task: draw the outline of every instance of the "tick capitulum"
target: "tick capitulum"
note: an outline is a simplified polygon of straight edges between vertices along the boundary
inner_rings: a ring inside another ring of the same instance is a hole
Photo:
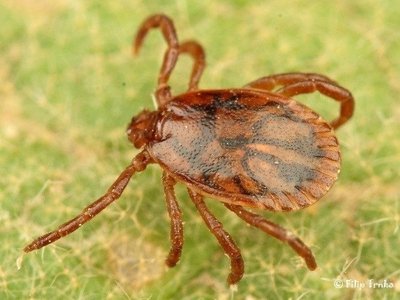
[[[239,248],[205,204],[204,196],[209,196],[218,200],[247,223],[287,244],[303,259],[311,271],[317,267],[312,251],[298,238],[283,228],[246,209],[251,208],[273,211],[290,211],[304,208],[316,202],[329,190],[336,180],[340,169],[340,152],[334,130],[348,121],[354,111],[354,101],[350,92],[325,76],[311,73],[286,73],[262,77],[237,89],[198,90],[198,84],[205,65],[205,54],[202,46],[196,41],[179,42],[172,22],[166,15],[152,15],[141,24],[133,43],[133,51],[137,54],[149,29],[160,28],[167,43],[167,48],[159,75],[155,96],[159,108],[155,111],[143,111],[133,118],[127,129],[128,138],[139,152],[102,197],[85,208],[78,216],[51,232],[38,238],[24,248],[25,253],[39,249],[71,233],[90,220],[110,204],[119,198],[133,175],[144,170],[149,163],[159,164],[163,171],[162,180],[168,213],[171,220],[170,234],[171,247],[165,263],[172,268],[180,259],[183,243],[183,228],[182,215],[173,189],[177,181],[186,184],[191,199],[209,229],[230,259],[231,269],[227,280],[229,284],[235,284],[243,277],[244,265]],[[340,103],[340,115],[331,122],[324,121],[316,112],[292,99],[295,95],[315,92],[316,91]],[[180,54],[190,55],[194,62],[187,92],[173,97],[168,81]]]

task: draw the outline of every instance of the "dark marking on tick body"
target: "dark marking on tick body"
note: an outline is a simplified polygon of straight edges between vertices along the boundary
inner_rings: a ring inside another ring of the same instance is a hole
[[[219,143],[223,149],[233,149],[242,148],[247,144],[249,139],[245,137],[241,136],[237,136],[239,137],[228,138],[230,137],[222,137],[218,138]]]
[[[252,196],[250,195],[254,195],[254,191],[247,189],[243,183],[239,175],[235,175],[233,178],[233,182],[234,182],[241,192],[242,194]]]
[[[224,98],[217,96],[214,98],[214,104],[217,108],[224,109],[232,111],[236,111],[245,109],[247,107],[238,101],[240,96],[234,95],[227,98]]]

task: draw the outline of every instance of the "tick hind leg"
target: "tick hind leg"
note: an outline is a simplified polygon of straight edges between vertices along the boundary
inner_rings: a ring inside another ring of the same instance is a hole
[[[119,176],[104,195],[84,209],[79,215],[62,225],[57,229],[38,238],[24,248],[24,252],[28,252],[39,249],[73,232],[79,228],[85,223],[89,221],[109,205],[119,198],[127,185],[131,177],[137,172],[143,171],[152,160],[146,151],[143,151],[137,155],[131,163]]]
[[[277,74],[260,78],[246,85],[245,88],[250,88],[267,90],[271,91],[280,86],[282,87],[276,91],[276,93],[289,97],[295,96],[301,94],[310,93],[318,91],[328,97],[340,102],[340,116],[329,123],[335,129],[346,123],[348,119],[350,119],[353,114],[354,108],[354,100],[352,94],[346,89],[342,87],[332,80],[323,75],[311,73],[285,73],[283,74]]]
[[[256,214],[252,213],[237,205],[225,204],[225,206],[246,222],[251,225],[260,229],[266,233],[286,243],[300,256],[306,261],[307,267],[311,270],[315,270],[317,266],[315,259],[310,249],[297,237],[285,229],[276,224],[273,223]]]
[[[168,213],[171,220],[170,236],[171,242],[171,248],[166,260],[166,264],[170,267],[174,267],[176,265],[180,258],[182,250],[184,238],[183,235],[183,229],[182,214],[175,196],[174,187],[176,183],[174,179],[170,176],[164,172],[163,177],[164,192],[165,194]]]
[[[231,261],[231,271],[227,279],[228,284],[234,284],[238,282],[242,277],[244,272],[244,263],[239,249],[228,233],[224,230],[222,225],[212,214],[208,209],[205,204],[202,196],[194,191],[190,189],[188,189],[189,194],[196,207],[207,226],[211,232],[216,238],[223,249]]]

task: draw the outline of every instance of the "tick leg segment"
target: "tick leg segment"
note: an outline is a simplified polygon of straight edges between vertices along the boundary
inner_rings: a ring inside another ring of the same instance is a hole
[[[334,129],[336,129],[345,123],[350,119],[353,114],[354,110],[354,100],[352,95],[349,91],[342,87],[325,81],[320,81],[317,80],[313,81],[305,81],[292,84],[285,86],[276,92],[289,97],[301,94],[310,93],[318,91],[328,97],[340,102],[340,116],[329,123]]]
[[[198,90],[198,84],[206,64],[205,59],[205,52],[202,46],[198,42],[191,40],[182,43],[179,47],[179,53],[185,53],[189,55],[194,59],[194,63],[191,75],[190,80],[188,91],[193,91]]]
[[[202,196],[194,191],[190,189],[188,189],[189,194],[196,207],[207,226],[211,232],[216,238],[221,246],[229,257],[231,261],[231,271],[227,279],[228,284],[232,285],[237,283],[242,277],[244,272],[244,263],[239,249],[228,233],[224,230],[222,225],[212,214],[208,209],[205,204]]]
[[[132,176],[137,172],[142,172],[151,161],[150,157],[146,151],[143,151],[135,157],[131,163],[119,176],[104,195],[88,206],[76,217],[60,226],[59,228],[36,239],[24,248],[24,252],[28,252],[39,249],[71,233],[90,220],[98,214],[109,205],[120,197]]]
[[[335,82],[326,76],[314,73],[302,73],[296,72],[294,73],[287,73],[275,74],[263,77],[249,83],[244,86],[246,88],[250,88],[266,90],[271,91],[279,86],[285,86],[296,83],[304,81],[315,81],[315,80],[331,82],[332,84],[336,84]]]
[[[319,74],[309,73],[286,73],[282,74],[278,74],[260,78],[244,86],[247,88],[262,89],[271,91],[278,86],[282,86],[282,88],[278,89],[276,93],[289,97],[295,96],[301,94],[310,93],[318,91],[324,95],[337,101],[341,104],[339,117],[329,123],[335,129],[347,122],[353,114],[354,108],[354,100],[352,95],[349,91],[327,77]]]
[[[252,213],[237,205],[225,204],[225,206],[246,222],[251,225],[260,229],[266,233],[286,243],[300,256],[306,261],[307,267],[311,270],[315,270],[317,266],[315,259],[311,251],[299,238],[295,236],[285,229],[276,224],[273,223],[256,214]]]
[[[176,181],[164,171],[163,178],[164,192],[165,194],[168,213],[171,220],[170,238],[171,240],[171,248],[166,260],[167,266],[172,267],[176,265],[180,258],[182,250],[184,240],[183,231],[182,214],[175,196],[174,187]]]
[[[161,69],[159,75],[156,93],[157,103],[161,106],[167,102],[171,97],[170,88],[168,84],[167,84],[172,71],[176,64],[179,52],[179,47],[178,38],[172,20],[164,14],[158,14],[149,17],[140,26],[133,43],[133,50],[134,54],[138,53],[145,37],[150,29],[160,28],[165,40],[166,40],[168,47],[165,53]]]

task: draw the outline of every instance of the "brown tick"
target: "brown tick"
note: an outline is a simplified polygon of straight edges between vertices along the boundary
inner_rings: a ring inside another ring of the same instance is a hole
[[[127,130],[128,137],[135,147],[141,150],[103,196],[85,208],[78,216],[64,224],[54,231],[40,237],[24,248],[25,253],[39,249],[73,232],[119,198],[133,175],[144,170],[149,163],[159,164],[163,171],[162,179],[168,213],[171,220],[170,235],[172,245],[165,263],[170,267],[175,266],[180,259],[183,242],[183,229],[182,214],[175,196],[174,187],[177,182],[185,183],[190,197],[207,226],[231,260],[231,270],[227,280],[229,284],[235,284],[243,277],[244,264],[239,248],[206,206],[203,196],[210,196],[217,199],[247,223],[286,243],[303,259],[311,271],[317,267],[312,251],[298,238],[283,228],[244,208],[244,207],[274,211],[290,211],[304,208],[314,203],[327,193],[336,180],[340,169],[340,152],[334,130],[345,123],[353,115],[354,101],[350,92],[325,76],[311,73],[292,73],[278,74],[260,78],[240,88],[199,90],[198,84],[205,65],[205,55],[202,46],[194,40],[179,43],[173,23],[166,15],[152,15],[142,23],[134,40],[133,51],[138,52],[148,31],[155,27],[160,29],[168,45],[159,75],[155,96],[158,106],[156,111],[144,110],[132,119]],[[340,116],[331,122],[324,121],[316,112],[292,99],[293,96],[317,91],[340,103]],[[189,54],[194,60],[188,91],[178,96],[172,96],[168,81],[180,54]]]

